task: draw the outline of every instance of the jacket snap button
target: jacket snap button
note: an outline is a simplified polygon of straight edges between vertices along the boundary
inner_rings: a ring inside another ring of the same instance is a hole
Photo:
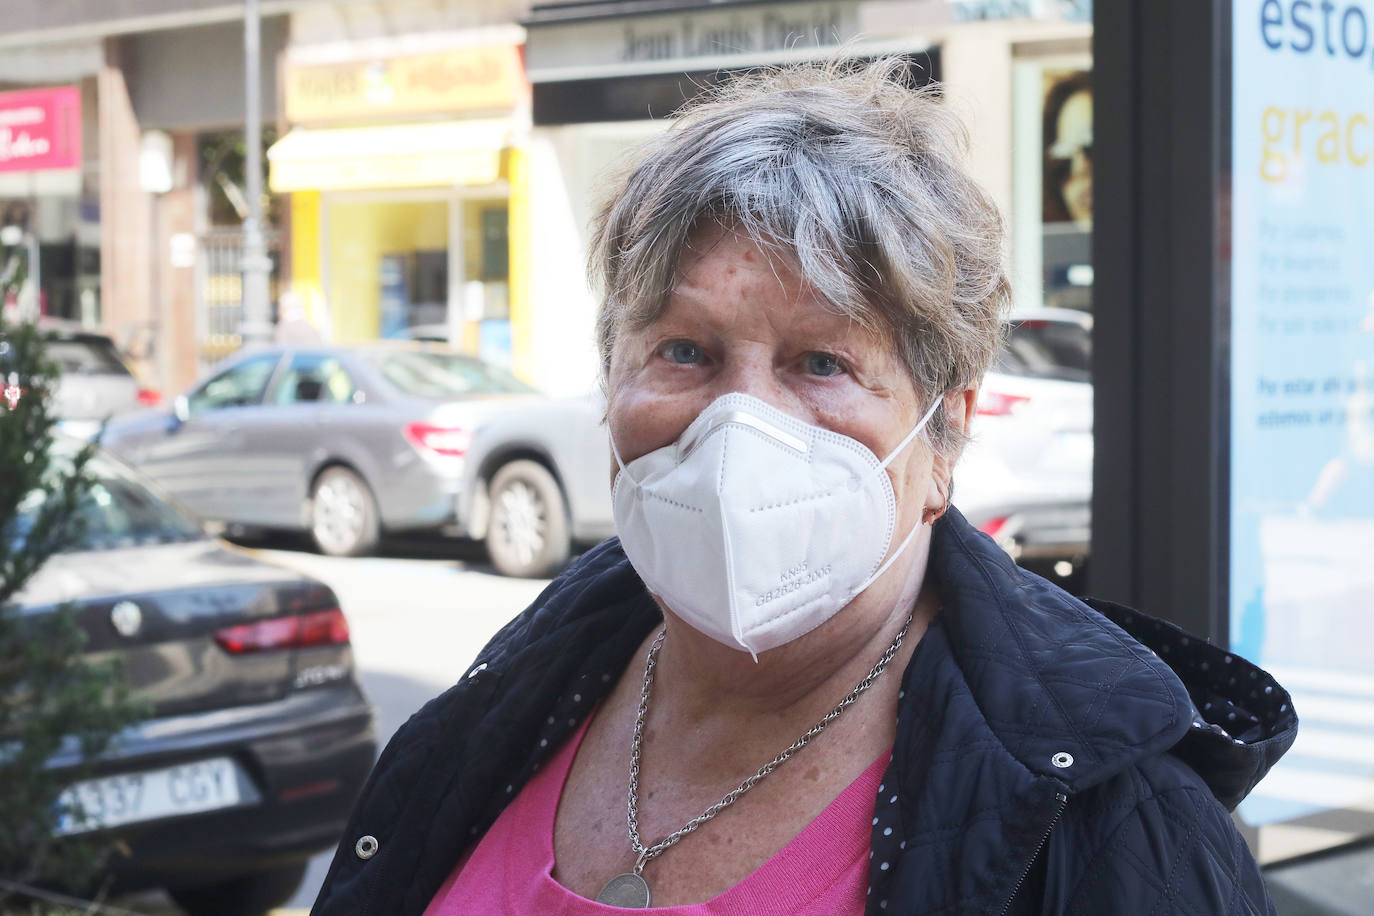
[[[1058,768],[1067,768],[1073,765],[1074,759],[1072,755],[1066,752],[1058,752],[1052,758],[1052,764]]]
[[[377,853],[379,846],[378,842],[375,837],[369,835],[365,835],[358,839],[355,845],[355,852],[359,859],[367,860],[371,858]]]

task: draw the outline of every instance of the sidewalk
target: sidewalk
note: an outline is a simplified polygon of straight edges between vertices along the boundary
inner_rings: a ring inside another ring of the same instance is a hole
[[[1266,869],[1265,877],[1279,916],[1368,916],[1374,896],[1374,845],[1366,845],[1336,854],[1328,854],[1303,862]]]

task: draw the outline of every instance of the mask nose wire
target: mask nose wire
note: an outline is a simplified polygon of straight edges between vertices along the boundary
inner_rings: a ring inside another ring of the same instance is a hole
[[[888,455],[879,465],[879,469],[885,469],[926,426],[941,403],[943,398],[937,397],[919,421],[895,448]],[[614,437],[608,429],[608,440],[614,457],[621,473],[625,473],[633,483],[633,477],[629,475],[625,464],[614,441]]]
[[[880,464],[880,468],[885,469],[923,429],[927,424],[942,401],[943,397],[937,397],[923,416],[906,436],[888,455]]]

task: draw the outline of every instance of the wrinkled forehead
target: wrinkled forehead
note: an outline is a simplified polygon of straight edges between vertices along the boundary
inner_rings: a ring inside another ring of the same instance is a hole
[[[826,296],[824,291],[807,277],[798,252],[786,242],[771,238],[758,238],[730,223],[712,220],[702,222],[687,235],[671,269],[661,298],[630,305],[626,310],[626,329],[641,329],[663,319],[666,314],[710,305],[726,285],[756,308],[795,312],[798,320],[821,316],[840,321],[855,332],[864,331],[880,339],[891,340],[894,335],[866,325],[863,317]]]

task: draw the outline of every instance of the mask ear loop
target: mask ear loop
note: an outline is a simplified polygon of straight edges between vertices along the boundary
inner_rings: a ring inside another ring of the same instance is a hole
[[[937,398],[920,420],[907,435],[889,454],[879,466],[883,471],[895,458],[924,428],[942,402],[942,396]],[[861,593],[885,573],[902,554],[909,545],[922,525],[919,521],[911,529],[895,551],[886,559],[876,572],[861,585],[856,594]]]
[[[613,455],[621,473],[627,473],[626,466],[620,455],[613,436],[608,430],[608,439]],[[630,478],[632,482],[634,478]]]
[[[943,401],[942,396],[937,398],[918,422],[906,436],[888,455],[880,464],[880,468],[885,469],[925,427]]]

